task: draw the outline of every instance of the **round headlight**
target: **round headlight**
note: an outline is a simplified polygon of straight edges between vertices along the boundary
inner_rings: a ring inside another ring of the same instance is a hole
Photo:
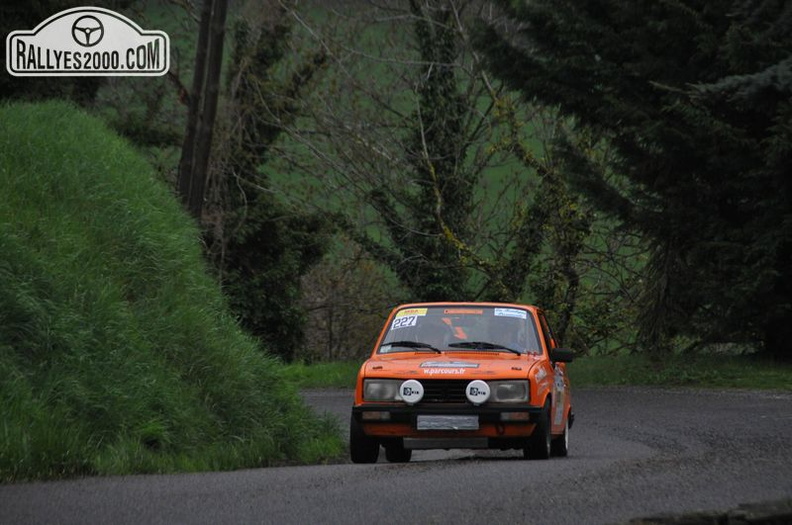
[[[480,405],[486,402],[490,396],[490,388],[488,384],[481,380],[474,380],[467,385],[465,393],[468,400],[475,405]]]
[[[424,390],[423,386],[419,381],[411,379],[403,382],[399,389],[400,397],[409,405],[413,405],[419,402],[424,397]]]

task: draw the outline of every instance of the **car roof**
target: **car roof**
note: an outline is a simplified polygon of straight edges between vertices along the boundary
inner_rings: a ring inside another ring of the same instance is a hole
[[[394,311],[405,308],[437,307],[444,306],[471,306],[494,307],[522,308],[534,311],[539,311],[542,309],[534,305],[515,303],[492,302],[462,301],[444,301],[442,302],[427,302],[407,303],[401,304],[393,308]]]

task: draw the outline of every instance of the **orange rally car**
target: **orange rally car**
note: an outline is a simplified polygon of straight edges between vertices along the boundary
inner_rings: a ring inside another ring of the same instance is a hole
[[[363,364],[358,375],[350,425],[350,451],[354,463],[375,463],[379,456],[380,446],[384,446],[387,460],[393,462],[408,462],[414,449],[488,448],[501,449],[522,449],[526,458],[539,459],[568,455],[569,432],[574,420],[566,363],[573,360],[573,351],[558,348],[542,310],[528,305],[471,302],[467,303],[418,303],[398,306],[390,314],[370,358]]]

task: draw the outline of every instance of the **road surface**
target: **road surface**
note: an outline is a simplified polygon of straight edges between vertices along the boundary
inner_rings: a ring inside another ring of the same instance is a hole
[[[412,463],[360,465],[346,463],[318,466],[271,468],[219,473],[116,477],[0,486],[0,523],[144,523],[148,524],[201,523],[343,524],[358,523],[471,523],[608,524],[659,513],[733,508],[738,504],[792,497],[792,393],[694,390],[625,387],[574,390],[577,420],[571,432],[570,457],[542,461],[524,461],[519,451],[415,451]],[[308,391],[303,396],[318,412],[333,415],[346,430],[351,402],[351,391]]]

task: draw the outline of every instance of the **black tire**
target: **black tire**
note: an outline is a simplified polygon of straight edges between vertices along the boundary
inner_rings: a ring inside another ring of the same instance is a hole
[[[528,446],[523,449],[524,457],[531,460],[548,459],[551,454],[551,446],[552,444],[550,430],[550,400],[548,399],[541,412],[533,432],[528,440]]]
[[[350,455],[352,462],[361,464],[366,463],[376,463],[379,456],[379,441],[375,438],[369,436],[365,434],[360,424],[355,419],[353,415],[350,420]]]
[[[568,415],[566,422],[564,432],[562,435],[553,439],[551,445],[551,455],[557,457],[568,457],[570,419]]]
[[[412,450],[404,448],[403,442],[400,438],[392,442],[385,445],[385,452],[387,461],[393,463],[406,463],[411,460]]]

